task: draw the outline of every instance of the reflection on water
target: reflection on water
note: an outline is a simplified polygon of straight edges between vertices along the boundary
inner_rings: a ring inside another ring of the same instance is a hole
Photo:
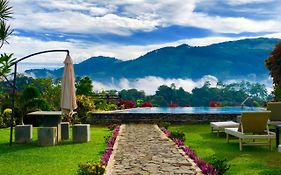
[[[266,110],[262,108],[244,107],[246,108],[236,107],[178,107],[174,108],[162,107],[154,107],[152,108],[136,108],[119,111],[121,113],[191,113],[189,114],[196,113],[214,113],[237,114],[241,114],[242,112],[253,111],[262,111]]]

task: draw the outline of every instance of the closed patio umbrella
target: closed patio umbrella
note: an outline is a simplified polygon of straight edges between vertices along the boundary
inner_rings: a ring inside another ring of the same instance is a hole
[[[77,108],[76,98],[75,89],[75,84],[74,71],[73,62],[69,54],[68,54],[64,62],[65,66],[64,67],[64,71],[62,79],[62,83],[61,102],[61,106],[62,114],[67,116],[72,118],[73,110]]]

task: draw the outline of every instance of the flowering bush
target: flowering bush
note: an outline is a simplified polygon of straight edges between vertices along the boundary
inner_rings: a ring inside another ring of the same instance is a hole
[[[209,103],[209,107],[221,107],[222,105],[222,103],[221,102],[211,101]]]
[[[153,104],[150,102],[146,102],[142,103],[141,107],[153,107]]]
[[[111,124],[107,126],[108,129],[112,131],[117,127],[120,125],[117,124]]]
[[[78,105],[77,110],[78,116],[76,117],[79,117],[75,119],[74,123],[75,123],[78,122],[76,123],[82,122],[82,123],[86,122],[87,117],[87,113],[90,111],[93,111],[95,109],[95,105],[93,100],[92,97],[83,95],[77,95],[76,97],[77,103],[77,107]]]
[[[170,103],[168,106],[168,107],[173,108],[178,107],[178,104],[174,103]]]
[[[100,164],[101,163],[90,162],[86,162],[88,163],[82,163],[78,165],[79,167],[78,171],[77,172],[78,175],[103,175],[105,171],[105,166]]]
[[[201,170],[203,174],[208,175],[217,175],[219,174],[217,170],[215,169],[213,165],[199,158],[195,152],[191,149],[189,147],[185,146],[183,141],[179,138],[173,137],[173,134],[171,132],[164,128],[161,128],[161,129],[165,134],[165,135],[173,140],[178,147],[184,151],[186,155],[188,155]]]
[[[112,136],[108,139],[107,143],[107,147],[103,155],[102,156],[101,160],[101,164],[106,166],[112,153],[114,144],[115,144],[116,139],[119,133],[120,127],[121,126],[117,126],[113,131]]]
[[[107,143],[107,147],[101,158],[101,161],[98,163],[93,162],[89,162],[77,165],[79,166],[79,168],[77,172],[78,175],[100,175],[104,174],[105,170],[105,168],[107,165],[110,157],[112,153],[114,144],[119,133],[120,127],[120,126],[113,125],[111,126],[116,126],[112,133],[112,136],[110,137],[106,137],[105,139]]]
[[[136,107],[135,102],[128,100],[122,100],[118,102],[118,106],[121,108],[125,109],[134,108]]]
[[[11,121],[12,109],[8,108],[6,108],[3,112],[3,114],[0,113],[0,128],[2,127],[6,128],[4,127],[9,127],[11,125]],[[16,123],[16,119],[13,120],[13,125],[17,124]]]
[[[175,131],[173,132],[171,132],[171,136],[169,136],[173,139],[175,139],[176,138],[182,140],[180,141],[185,141],[185,134],[183,132],[179,132]]]

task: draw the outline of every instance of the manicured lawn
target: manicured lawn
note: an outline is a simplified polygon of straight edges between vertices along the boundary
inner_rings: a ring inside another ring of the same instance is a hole
[[[78,168],[78,164],[93,160],[94,161],[99,161],[102,154],[105,148],[104,136],[108,136],[112,133],[105,127],[97,126],[91,126],[91,141],[88,143],[78,144],[74,144],[70,141],[65,141],[57,146],[49,147],[37,147],[37,129],[33,129],[33,142],[28,144],[14,144],[11,148],[8,143],[9,139],[9,129],[0,129],[0,174],[7,174],[14,175],[18,174],[22,175],[29,174],[39,174],[66,175],[75,174]]]
[[[276,146],[274,141],[274,147],[272,151],[267,148],[269,147],[257,146],[254,147],[250,146],[244,146],[242,152],[239,151],[239,144],[237,139],[231,139],[230,143],[226,143],[225,134],[221,133],[220,137],[217,137],[216,133],[211,133],[209,125],[174,125],[169,127],[169,131],[181,131],[185,133],[185,144],[197,152],[198,156],[206,160],[210,160],[211,155],[215,154],[220,159],[226,158],[231,165],[230,169],[226,174],[233,175],[281,175],[281,154],[277,152]]]

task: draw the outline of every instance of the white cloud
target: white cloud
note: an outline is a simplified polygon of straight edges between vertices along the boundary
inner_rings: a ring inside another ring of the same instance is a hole
[[[109,90],[116,89],[114,90],[130,89],[134,88],[139,90],[143,90],[146,94],[147,95],[154,95],[157,89],[160,85],[165,85],[169,86],[173,83],[175,84],[177,88],[181,87],[186,91],[190,92],[196,87],[202,87],[206,81],[210,82],[211,86],[212,87],[217,86],[216,85],[218,81],[216,77],[209,75],[207,75],[196,81],[194,81],[190,79],[165,79],[158,77],[153,76],[143,77],[145,78],[129,79],[123,78],[119,80],[116,80],[112,79],[112,81],[108,83],[103,83],[95,81],[93,82],[94,90],[99,92],[103,90]]]
[[[18,29],[37,31],[43,31],[54,30],[58,32],[71,33],[98,34],[96,33],[111,33],[124,36],[129,35],[137,31],[151,31],[160,27],[175,25],[189,26],[203,28],[211,30],[215,32],[228,33],[255,32],[276,32],[281,30],[280,15],[277,15],[274,19],[266,20],[255,20],[244,17],[235,17],[211,16],[205,13],[194,12],[197,4],[195,0],[184,1],[172,0],[157,0],[153,1],[147,0],[142,0],[104,1],[93,1],[69,0],[65,1],[61,0],[54,1],[48,0],[44,1],[40,0],[37,1],[17,0],[12,3],[15,10],[13,26]],[[229,0],[228,4],[242,4],[264,2],[266,0]]]
[[[9,44],[4,45],[2,49],[3,52],[11,53],[15,53],[14,57],[20,58],[27,55],[37,52],[45,50],[58,49],[66,49],[70,50],[71,55],[73,58],[75,63],[78,63],[87,59],[93,56],[106,56],[115,57],[119,59],[126,60],[134,59],[138,57],[156,49],[169,46],[177,46],[184,43],[195,46],[202,46],[220,42],[233,40],[235,38],[222,37],[218,37],[198,38],[187,40],[180,40],[175,42],[171,42],[159,44],[143,45],[124,45],[116,43],[108,43],[104,44],[96,43],[89,43],[78,40],[58,41],[44,41],[28,37],[12,36],[9,39]],[[29,58],[26,62],[39,63],[50,63],[54,64],[58,63],[62,63],[65,57],[63,53],[51,53]]]
[[[237,5],[253,4],[260,3],[267,3],[275,1],[273,0],[225,0],[226,3],[230,5],[236,6]]]

